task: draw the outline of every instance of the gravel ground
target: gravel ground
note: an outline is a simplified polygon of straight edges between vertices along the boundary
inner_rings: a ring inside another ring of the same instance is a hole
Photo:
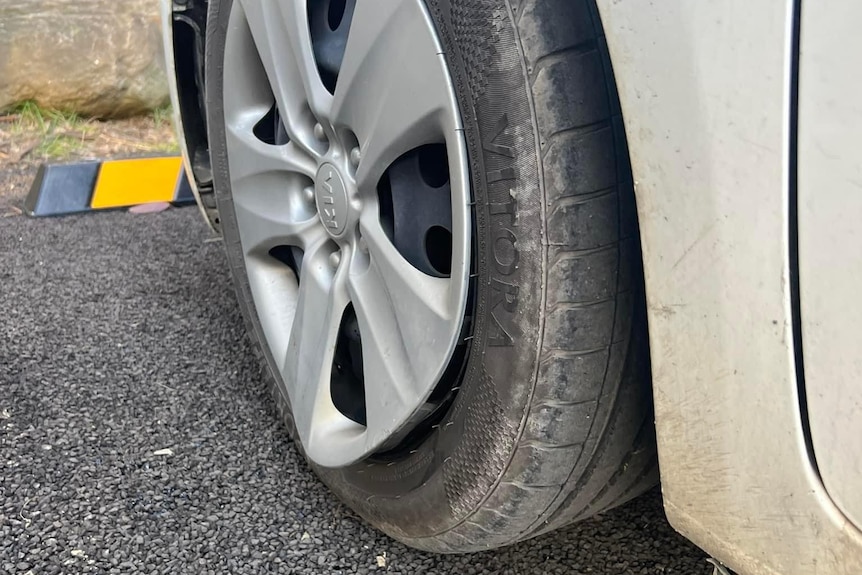
[[[35,221],[7,211],[0,224],[0,573],[314,573],[593,574],[658,574],[709,575],[703,553],[674,532],[664,518],[657,490],[622,508],[561,531],[498,551],[462,556],[434,556],[409,549],[367,526],[317,482],[279,424],[246,339],[219,241],[207,242],[208,232],[194,207],[148,215],[114,212]],[[7,207],[20,201],[20,185],[16,195],[3,198]]]

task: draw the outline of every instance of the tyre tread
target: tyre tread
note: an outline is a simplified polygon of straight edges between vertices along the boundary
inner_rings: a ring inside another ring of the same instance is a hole
[[[563,193],[550,189],[545,220],[549,249],[546,275],[545,330],[539,363],[539,379],[514,456],[493,492],[463,524],[466,529],[454,528],[462,549],[480,549],[511,543],[540,534],[622,504],[653,486],[658,478],[653,426],[647,387],[632,380],[648,372],[646,342],[633,338],[633,325],[642,299],[639,245],[632,235],[634,211],[628,154],[617,95],[606,44],[594,0],[521,0],[512,6],[521,40],[544,36],[556,39],[569,34],[568,44],[545,42],[540,51],[525,43],[523,47],[541,146],[540,159],[546,183],[550,174],[561,169],[557,151],[583,153],[585,141],[597,148],[589,151],[609,159],[599,172],[563,180]],[[591,366],[592,393],[573,396],[570,378],[559,376],[572,368],[564,363],[593,357],[606,363]],[[595,77],[597,65],[601,72],[601,98],[577,91],[579,109],[554,109],[551,101],[575,85],[595,87],[595,82],[576,82],[576,78]],[[559,265],[600,266],[605,274],[603,286],[581,284],[575,279],[564,285]],[[565,19],[552,17],[559,13],[589,15],[590,28],[571,26],[575,33],[561,31]],[[573,323],[589,325],[590,337],[579,337],[561,315],[593,312]],[[612,181],[611,185],[595,188],[597,181]],[[589,423],[584,430],[583,414],[589,414]],[[584,225],[599,220],[600,226]],[[527,449],[538,453],[527,457]]]

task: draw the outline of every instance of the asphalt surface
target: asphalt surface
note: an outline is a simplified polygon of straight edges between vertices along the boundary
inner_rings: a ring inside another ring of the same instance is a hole
[[[438,556],[411,550],[369,527],[325,490],[298,455],[277,417],[246,339],[219,241],[212,241],[195,208],[145,215],[116,212],[43,220],[14,216],[0,221],[0,573],[274,573],[633,574],[707,575],[713,572],[700,551],[672,530],[665,520],[657,490],[624,507],[566,529],[498,551],[462,556]]]

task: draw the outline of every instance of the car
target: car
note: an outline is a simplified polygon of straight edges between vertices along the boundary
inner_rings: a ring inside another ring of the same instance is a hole
[[[745,575],[862,574],[862,359],[857,331],[862,319],[862,257],[857,223],[862,215],[862,75],[858,74],[862,42],[854,27],[862,17],[862,4],[848,0],[726,0],[722,2],[579,0],[164,0],[162,11],[174,109],[186,166],[201,211],[223,240],[249,333],[271,379],[273,396],[296,444],[325,484],[369,523],[414,548],[447,553],[485,550],[530,538],[627,502],[660,481],[666,514],[674,527],[729,568]]]

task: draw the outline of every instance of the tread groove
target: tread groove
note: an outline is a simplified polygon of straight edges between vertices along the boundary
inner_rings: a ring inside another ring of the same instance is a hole
[[[569,449],[575,447],[579,447],[583,444],[579,443],[558,444],[545,442],[534,440],[524,440],[518,443],[518,447],[532,447],[537,449],[548,450]]]
[[[532,64],[531,79],[531,88],[535,81],[536,76],[546,67],[556,62],[563,60],[571,56],[578,56],[590,53],[598,50],[598,43],[597,38],[590,38],[590,39],[554,50],[546,53],[536,59]]]
[[[587,193],[569,195],[561,196],[553,201],[550,210],[550,216],[554,216],[561,208],[580,205],[588,203],[594,200],[603,198],[617,193],[618,185],[614,186],[596,191]]]
[[[616,344],[622,343],[625,340],[614,340],[609,345],[598,348],[583,350],[560,350],[556,349],[548,350],[543,357],[540,363],[547,363],[552,361],[555,359],[574,359],[606,351]]]
[[[545,136],[544,141],[545,145],[542,154],[542,159],[544,160],[553,142],[568,137],[581,137],[587,135],[606,129],[612,129],[614,115],[609,118],[580,125],[561,128],[550,133]]]
[[[596,248],[586,249],[573,249],[563,246],[555,247],[553,258],[550,267],[557,265],[563,261],[579,259],[600,254],[604,252],[615,250],[620,242],[613,242],[613,243],[600,246]]]
[[[542,407],[559,408],[573,407],[587,404],[595,402],[597,398],[585,399],[587,400],[571,401],[547,400],[543,400],[539,402],[534,402],[531,406],[531,408],[540,408]]]
[[[609,303],[609,302],[617,300],[617,296],[625,292],[619,292],[609,297],[596,300],[584,301],[563,301],[554,303],[547,307],[547,313],[549,314],[560,311],[577,310],[587,309]]]
[[[565,484],[527,484],[516,481],[508,481],[502,483],[504,484],[511,485],[524,490],[537,490],[556,489],[560,489]]]

